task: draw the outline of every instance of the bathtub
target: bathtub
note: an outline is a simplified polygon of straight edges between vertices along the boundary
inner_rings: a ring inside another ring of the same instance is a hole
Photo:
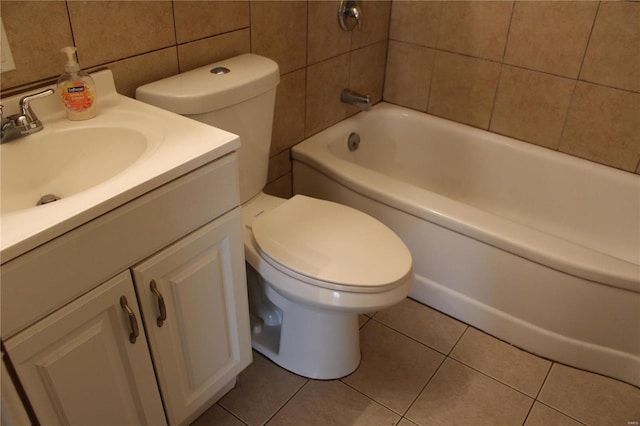
[[[355,115],[296,145],[292,150],[294,192],[338,202],[355,207],[381,220],[397,233],[411,250],[416,278],[410,297],[532,353],[640,386],[640,176],[387,103],[379,103],[369,112]],[[355,151],[347,149],[349,134],[358,133],[361,142]]]

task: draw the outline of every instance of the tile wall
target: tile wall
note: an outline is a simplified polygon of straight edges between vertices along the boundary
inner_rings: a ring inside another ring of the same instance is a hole
[[[640,2],[626,1],[394,1],[391,17],[384,100],[388,101],[628,171],[640,174]]]
[[[281,81],[277,94],[268,192],[285,196],[291,194],[290,146],[358,111],[340,102],[338,93],[345,87],[371,94],[374,101],[385,100],[640,174],[640,25],[640,2],[470,1],[392,1],[363,0],[363,27],[350,34],[342,31],[335,20],[339,0],[161,1],[80,1],[76,0],[24,1],[1,0],[0,11],[17,68],[0,76],[3,94],[56,77],[64,67],[64,56],[58,52],[61,47],[76,44],[81,67],[88,70],[107,65],[114,73],[118,90],[129,97],[143,84],[241,53],[252,52],[273,58],[280,65]]]
[[[1,0],[0,11],[17,69],[0,75],[3,94],[56,77],[62,72],[65,61],[59,49],[73,44],[77,47],[80,67],[90,70],[106,65],[113,71],[118,92],[132,97],[140,85],[242,53],[253,52],[275,59],[280,66],[281,80],[278,90],[268,185],[265,191],[288,197],[291,193],[291,166],[288,149],[308,136],[358,112],[355,108],[339,102],[339,92],[346,87],[371,94],[376,103],[382,96],[391,5],[389,1],[365,0],[362,6],[366,19],[357,33],[346,33],[340,29],[337,20],[338,0],[326,1],[179,1],[98,1],[17,1]]]

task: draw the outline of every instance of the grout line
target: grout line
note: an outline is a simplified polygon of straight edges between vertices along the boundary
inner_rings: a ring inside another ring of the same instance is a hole
[[[282,404],[277,410],[262,423],[262,425],[266,425],[269,422],[281,411],[285,408],[288,404],[311,380],[312,379],[305,378],[305,382],[285,401]],[[268,360],[272,363],[274,361]],[[283,367],[277,366],[281,369]]]
[[[584,50],[582,54],[582,60],[581,60],[577,75],[576,80],[580,80],[580,79],[584,65],[591,40],[596,24],[602,3],[600,0],[598,3],[589,34],[587,38],[587,42],[585,45]]]
[[[234,413],[218,403],[217,401],[214,405],[216,405],[239,421],[243,424],[248,426],[250,425],[234,414]]]
[[[535,398],[537,401],[546,383],[555,362],[553,361],[551,361],[551,363],[539,388],[537,393],[536,394]]]
[[[560,414],[569,418],[582,425],[587,425],[587,424],[580,420],[548,404],[536,399],[535,401],[544,406]]]
[[[491,105],[489,121],[487,125],[487,130],[491,131],[496,106],[500,89],[500,85],[502,81],[505,65],[505,58],[510,36],[510,32],[512,25],[513,17],[515,12],[516,4],[512,0],[511,10],[507,32],[504,45],[503,50],[500,61],[500,69],[497,81],[495,90],[493,94],[492,105]]]
[[[379,320],[372,316],[371,320],[373,320],[377,323],[413,341],[421,345],[446,357],[448,354],[441,351],[423,342],[422,342],[411,336]]]
[[[447,358],[450,358],[447,356],[445,356],[440,363],[433,373],[429,378],[425,384],[416,395],[415,397],[408,406],[404,413],[401,415],[404,419],[406,415],[410,410],[432,381],[437,374],[438,374]]]

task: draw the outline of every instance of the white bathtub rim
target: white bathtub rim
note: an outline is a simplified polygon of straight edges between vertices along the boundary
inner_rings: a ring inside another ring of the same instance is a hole
[[[312,142],[319,136],[317,135],[293,147],[292,152],[293,159],[309,166],[328,176],[352,190],[423,219],[538,263],[569,274],[602,284],[640,293],[640,265],[610,255],[546,233],[424,189],[402,182],[397,182],[377,172],[339,158],[328,152],[326,145]],[[527,241],[528,245],[523,245],[521,241]],[[422,205],[429,205],[428,209]]]

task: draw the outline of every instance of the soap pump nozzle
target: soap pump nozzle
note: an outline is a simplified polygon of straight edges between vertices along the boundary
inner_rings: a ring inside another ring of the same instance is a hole
[[[67,62],[65,65],[65,71],[68,73],[76,73],[81,69],[75,57],[75,53],[77,49],[74,47],[65,47],[60,50],[67,55]]]

